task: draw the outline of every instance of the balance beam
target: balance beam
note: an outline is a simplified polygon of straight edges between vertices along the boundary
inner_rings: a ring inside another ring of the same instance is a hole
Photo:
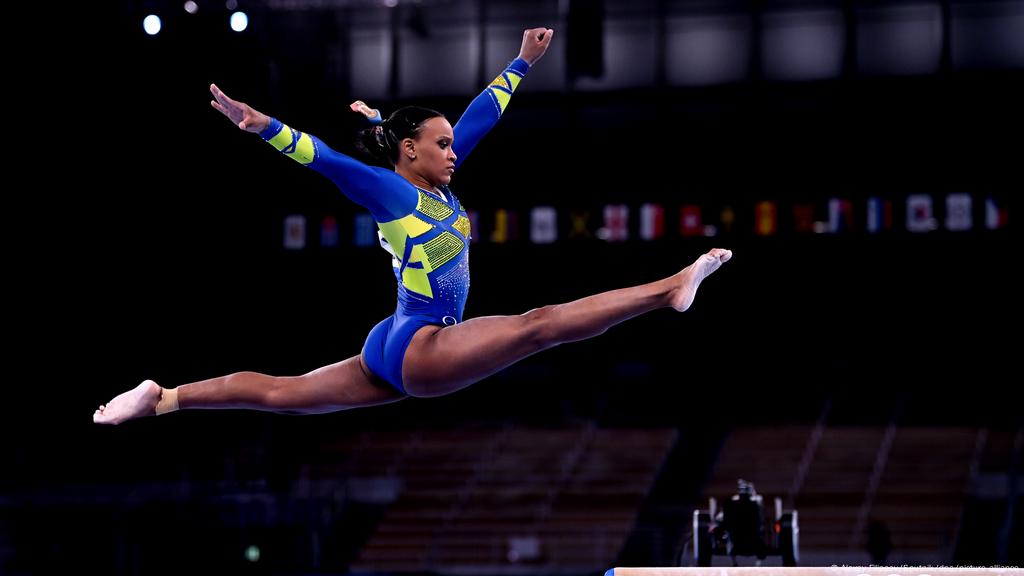
[[[865,567],[835,566],[833,567],[671,567],[617,567],[608,570],[604,576],[1024,576],[1024,568],[948,567]]]

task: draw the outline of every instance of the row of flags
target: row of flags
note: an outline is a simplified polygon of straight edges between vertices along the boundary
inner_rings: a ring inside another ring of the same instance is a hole
[[[794,202],[784,205],[772,200],[757,201],[750,205],[683,204],[672,210],[659,203],[644,203],[632,210],[628,204],[607,204],[600,208],[559,210],[551,206],[536,206],[523,211],[500,209],[484,214],[469,210],[472,242],[503,243],[525,241],[534,244],[550,244],[564,240],[596,239],[613,243],[632,240],[651,241],[669,237],[688,237],[748,234],[767,237],[785,234],[839,234],[857,232],[876,234],[895,232],[926,233],[942,229],[953,232],[965,232],[978,229],[995,230],[1008,228],[1008,204],[992,196],[975,196],[968,193],[951,193],[943,196],[912,194],[897,202],[890,198],[872,196],[858,202],[848,198],[834,197],[822,202]],[[299,251],[312,247],[337,248],[345,237],[356,247],[372,247],[378,244],[377,225],[367,212],[352,216],[351,226],[344,230],[334,214],[312,219],[300,214],[289,214],[284,219],[284,248]]]

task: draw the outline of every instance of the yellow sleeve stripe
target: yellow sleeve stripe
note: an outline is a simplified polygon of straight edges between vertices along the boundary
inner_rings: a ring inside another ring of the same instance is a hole
[[[495,97],[500,109],[500,113],[504,112],[510,100],[511,95],[515,90],[523,77],[510,71],[506,71],[494,79],[488,87],[491,93]]]
[[[505,72],[494,79],[490,85],[492,87],[503,89],[509,92],[514,92],[523,77],[516,74],[508,72]]]
[[[510,93],[499,90],[492,90],[492,93],[496,98],[498,102],[500,109],[503,114],[509,102],[511,97]]]
[[[311,137],[304,133],[293,130],[286,125],[283,125],[281,130],[272,138],[268,142],[278,150],[295,160],[304,165],[309,164],[315,159],[315,147]],[[295,142],[296,137],[298,141]]]
[[[510,84],[510,90],[513,91],[517,88],[520,81],[521,81],[522,77],[515,74],[510,73],[505,75],[505,76]]]
[[[503,74],[495,78],[489,86],[498,87],[511,91],[512,89],[507,80]]]

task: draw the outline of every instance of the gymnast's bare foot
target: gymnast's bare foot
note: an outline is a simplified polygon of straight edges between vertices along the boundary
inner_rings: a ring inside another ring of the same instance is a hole
[[[693,264],[688,266],[676,275],[679,280],[679,286],[674,290],[670,300],[672,307],[681,312],[686,311],[692,304],[698,287],[701,281],[730,259],[733,253],[729,250],[716,248],[699,257]]]
[[[117,396],[106,405],[101,405],[95,412],[93,418],[95,424],[111,424],[115,425],[128,420],[144,416],[154,415],[156,407],[161,397],[162,389],[153,380],[145,380],[135,388]]]

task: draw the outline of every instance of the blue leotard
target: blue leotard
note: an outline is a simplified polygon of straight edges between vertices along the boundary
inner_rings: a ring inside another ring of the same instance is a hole
[[[331,149],[316,137],[291,128],[272,118],[270,125],[259,135],[281,152],[329,177],[349,199],[368,209],[378,225],[381,244],[391,255],[398,288],[397,311],[370,330],[362,352],[369,369],[403,393],[402,362],[407,348],[415,332],[425,325],[450,325],[461,322],[470,283],[468,260],[470,223],[464,207],[446,187],[441,187],[444,198],[419,189],[392,170],[371,166]],[[518,57],[474,100],[453,128],[454,138],[452,145],[458,167],[482,138],[497,122],[530,65]]]

